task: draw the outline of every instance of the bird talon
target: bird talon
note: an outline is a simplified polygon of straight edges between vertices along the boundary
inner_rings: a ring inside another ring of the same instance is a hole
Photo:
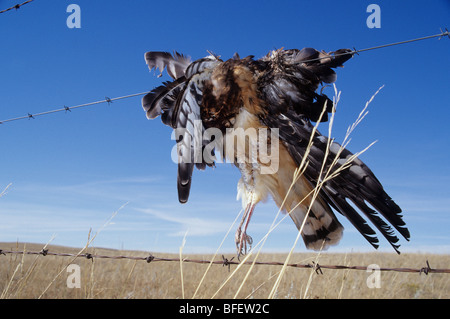
[[[238,252],[238,256],[247,254],[248,253],[246,252],[251,250],[253,241],[252,237],[248,235],[244,232],[244,233],[239,229],[238,229],[235,236],[236,242],[236,247]],[[248,244],[248,249],[247,247]]]

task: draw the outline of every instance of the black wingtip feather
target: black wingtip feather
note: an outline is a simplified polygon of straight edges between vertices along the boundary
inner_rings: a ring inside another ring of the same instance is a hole
[[[322,195],[328,198],[328,202],[339,212],[347,218],[352,224],[369,243],[376,249],[380,246],[378,244],[379,242],[376,233],[368,224],[357,212],[346,200],[344,197],[336,193],[330,188],[326,186],[323,190]]]
[[[394,228],[408,240],[409,233],[402,218],[400,207],[387,195],[382,186],[370,169],[359,158],[354,158],[352,153],[334,142],[328,147],[328,139],[316,131],[312,146],[310,147],[307,160],[308,164],[305,169],[305,177],[314,185],[324,176],[319,176],[323,163],[325,159],[324,173],[330,169],[328,174],[332,174],[343,165],[350,165],[340,170],[338,174],[326,182],[320,192],[320,196],[335,210],[347,218],[368,242],[376,249],[379,245],[377,234],[372,227],[376,227],[388,241],[395,251],[399,252],[399,237],[394,233]],[[299,165],[302,161],[313,131],[313,126],[305,115],[292,110],[277,116],[268,116],[263,119],[268,127],[278,127],[280,139],[287,148],[294,161]],[[326,159],[327,148],[329,154]]]
[[[190,181],[186,184],[181,183],[180,179],[179,181],[178,179],[177,186],[178,194],[178,198],[180,203],[185,203],[187,202],[189,197],[191,184]]]

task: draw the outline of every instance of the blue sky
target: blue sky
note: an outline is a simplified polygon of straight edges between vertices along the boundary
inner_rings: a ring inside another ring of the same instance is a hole
[[[358,49],[439,33],[441,27],[450,27],[450,5],[448,1],[398,1],[183,1],[56,1],[36,0],[20,8],[0,15],[0,120],[69,106],[151,90],[168,77],[157,78],[155,72],[149,72],[144,60],[145,51],[179,51],[195,59],[204,57],[209,49],[227,59],[234,54],[262,56],[272,49],[313,47],[325,51],[354,47]],[[214,252],[241,209],[236,197],[237,169],[226,163],[205,171],[195,171],[190,199],[186,206],[178,203],[176,187],[176,165],[171,160],[171,130],[158,120],[148,121],[141,107],[140,96],[111,103],[0,125],[0,193],[8,184],[12,184],[0,201],[0,241],[46,242],[56,235],[52,243],[80,247],[85,245],[90,227],[95,232],[121,207],[126,204],[99,234],[93,244],[102,247],[177,252],[186,233],[185,252]],[[378,140],[361,158],[373,170],[388,192],[402,208],[411,233],[411,242],[402,241],[402,250],[450,253],[450,200],[449,129],[450,39],[434,39],[362,53],[349,61],[338,72],[337,87],[342,93],[332,134],[340,142],[367,101],[380,86],[384,87],[369,106],[369,113],[353,134],[349,149],[355,153]],[[258,205],[248,230],[255,242],[259,241],[269,228],[277,212],[276,206],[270,201]],[[263,248],[268,251],[288,251],[297,235],[295,226],[288,217],[271,235]],[[329,251],[372,251],[371,246],[340,216],[346,230],[341,244]],[[69,29],[66,24],[67,5],[77,3],[81,9],[81,29]],[[381,29],[371,29],[366,26],[367,7],[372,2],[381,7]],[[221,250],[234,252],[234,225]],[[17,1],[0,0],[0,10],[14,5]],[[381,238],[381,250],[392,251],[388,243]],[[295,251],[305,251],[303,244],[299,244]],[[328,128],[323,124],[319,129],[325,134]]]

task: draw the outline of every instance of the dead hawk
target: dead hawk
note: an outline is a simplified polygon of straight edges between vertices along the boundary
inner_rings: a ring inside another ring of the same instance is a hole
[[[373,247],[378,248],[378,240],[375,232],[360,213],[375,226],[398,253],[398,239],[392,226],[408,241],[410,236],[401,215],[401,209],[388,195],[370,169],[357,156],[350,164],[346,160],[354,155],[332,140],[327,150],[328,138],[317,132],[311,122],[328,121],[328,113],[333,112],[333,103],[326,95],[317,92],[321,84],[333,83],[336,79],[335,69],[352,57],[352,50],[343,49],[328,53],[310,48],[299,49],[275,50],[258,60],[250,56],[241,59],[237,53],[232,59],[224,61],[214,54],[192,62],[189,58],[176,52],[147,52],[144,56],[150,70],[157,69],[162,73],[165,68],[174,80],[154,89],[142,98],[142,104],[149,120],[161,115],[163,123],[175,129],[179,157],[177,186],[179,201],[184,204],[188,200],[194,166],[200,169],[215,165],[214,148],[241,171],[241,178],[238,184],[238,195],[242,200],[245,211],[236,235],[238,254],[245,252],[251,239],[246,230],[256,204],[270,195],[283,212],[287,211],[299,230],[307,216],[302,231],[302,236],[307,248],[316,250],[337,244],[342,236],[343,228],[332,209],[345,216]],[[348,165],[333,178],[324,183],[313,201],[313,191],[325,172],[339,169],[343,165]],[[306,166],[294,183],[294,173],[305,158]],[[274,153],[263,159],[262,150],[277,145]],[[263,131],[276,132],[262,138],[258,138]],[[252,130],[257,134],[247,134],[245,130]],[[243,131],[246,138],[238,139]]]

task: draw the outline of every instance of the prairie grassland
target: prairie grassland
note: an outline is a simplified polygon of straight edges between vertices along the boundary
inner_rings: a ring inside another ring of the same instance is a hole
[[[221,289],[219,289],[238,265],[231,265],[231,271],[220,265],[211,265],[200,287],[199,283],[208,268],[206,264],[153,261],[149,263],[142,260],[119,259],[93,259],[53,256],[8,254],[0,256],[0,297],[5,298],[163,298],[193,298],[195,293],[195,298],[268,298],[282,266],[257,265],[253,269],[237,295],[235,296],[249,269],[249,265],[242,266]],[[368,277],[373,273],[362,270],[345,270],[323,269],[323,274],[316,274],[313,269],[287,268],[274,297],[283,299],[314,298],[450,298],[450,274],[428,274],[389,272],[380,272],[380,288],[369,288],[367,284]],[[381,253],[368,253],[336,254],[298,253],[293,255],[290,262],[306,264],[316,260],[323,265],[352,265],[365,266],[376,263],[381,267],[423,268],[428,260],[432,268],[448,268],[450,264],[450,255],[407,254]],[[92,254],[137,256],[146,257],[147,252],[137,251],[122,251],[90,247],[87,251]],[[0,243],[2,250],[40,251],[44,245],[16,243]],[[66,272],[69,264],[80,265],[80,288],[68,288],[67,281],[72,272]],[[261,254],[257,261],[284,261],[286,254]],[[50,252],[78,253],[80,249],[49,245]],[[189,255],[182,258],[210,260],[213,255]],[[153,253],[156,257],[178,258],[173,254]],[[222,256],[216,256],[216,260],[220,260]]]

